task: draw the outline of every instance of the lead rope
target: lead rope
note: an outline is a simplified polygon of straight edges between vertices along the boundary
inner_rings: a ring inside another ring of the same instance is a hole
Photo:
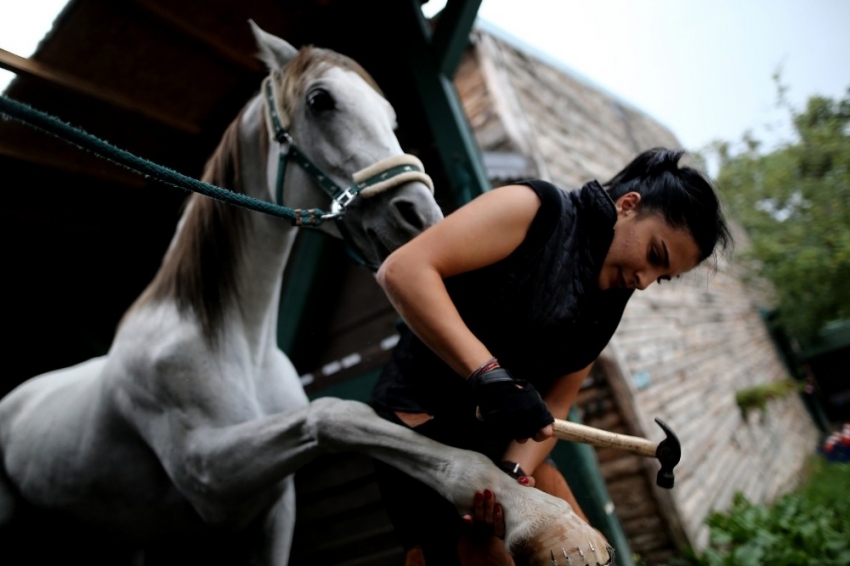
[[[287,218],[295,225],[320,226],[329,214],[319,209],[293,209],[200,181],[163,166],[156,164],[110,144],[80,129],[70,125],[48,114],[2,95],[0,99],[0,114],[33,127],[93,153],[143,176],[174,187],[195,192],[231,204],[278,217]]]
[[[401,184],[414,181],[423,182],[433,194],[433,183],[418,158],[408,154],[392,156],[353,174],[354,185],[341,187],[299,150],[281,125],[276,111],[271,112],[274,138],[286,146],[286,150],[280,154],[276,192],[278,199],[282,199],[283,180],[287,159],[293,158],[332,199],[330,213],[317,208],[295,209],[252,197],[197,180],[129,153],[45,113],[5,96],[0,96],[0,114],[34,127],[144,176],[168,185],[198,193],[224,202],[271,215],[290,219],[293,226],[318,227],[327,219],[338,219],[344,212],[345,208],[357,195],[367,198]],[[274,98],[270,80],[266,79],[266,92],[272,107],[266,106],[268,111],[274,110]]]

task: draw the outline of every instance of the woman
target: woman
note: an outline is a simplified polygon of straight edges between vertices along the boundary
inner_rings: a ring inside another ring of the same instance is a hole
[[[390,255],[377,272],[378,281],[402,319],[400,340],[373,391],[372,403],[379,414],[446,444],[481,451],[524,482],[563,497],[582,515],[562,476],[545,460],[554,445],[552,417],[564,419],[592,364],[615,332],[631,294],[689,271],[732,242],[713,187],[696,169],[678,166],[683,152],[656,148],[640,154],[603,187],[595,180],[570,193],[543,181],[529,181],[492,190],[473,200]],[[391,518],[406,548],[421,548],[429,565],[459,564],[456,550],[465,525],[450,506],[429,490],[389,468],[379,465],[379,480]],[[435,522],[436,512],[447,519]]]

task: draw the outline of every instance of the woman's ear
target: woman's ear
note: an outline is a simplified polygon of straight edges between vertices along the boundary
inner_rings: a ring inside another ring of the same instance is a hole
[[[641,197],[639,193],[632,191],[623,195],[615,201],[615,204],[617,209],[618,215],[623,215],[627,216],[631,212],[635,211],[641,199]]]

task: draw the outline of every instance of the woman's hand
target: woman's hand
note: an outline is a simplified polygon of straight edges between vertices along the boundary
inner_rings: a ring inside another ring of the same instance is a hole
[[[503,540],[505,535],[504,511],[501,505],[496,502],[494,493],[488,489],[482,491],[476,492],[474,499],[473,512],[463,516],[463,520],[470,528],[473,537],[482,540],[491,537],[495,537]]]
[[[514,566],[514,561],[504,546],[505,528],[504,511],[501,505],[497,502],[493,492],[486,489],[482,492],[476,492],[472,512],[463,516],[463,520],[468,526],[468,535],[460,539],[458,550],[463,565],[485,564],[489,566]]]
[[[554,418],[538,392],[529,382],[517,380],[504,368],[497,364],[483,372],[474,372],[468,380],[478,407],[478,417],[500,435],[523,442],[529,438],[541,441],[552,436]]]

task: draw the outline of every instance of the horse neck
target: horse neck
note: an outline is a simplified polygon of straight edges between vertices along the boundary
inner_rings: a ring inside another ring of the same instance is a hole
[[[174,301],[181,311],[194,313],[207,339],[213,344],[225,334],[241,332],[251,348],[260,352],[276,344],[277,312],[284,268],[294,242],[295,230],[286,220],[241,208],[199,195],[193,195],[184,212],[157,276],[136,305],[151,301]],[[205,168],[204,181],[257,198],[268,198],[267,176],[269,143],[262,116],[262,104],[256,97],[243,110],[226,131],[218,147]]]
[[[295,240],[296,230],[287,220],[260,213],[240,209],[235,211],[243,222],[239,236],[239,257],[230,265],[218,265],[224,271],[232,271],[235,285],[227,302],[232,305],[234,314],[241,322],[241,326],[250,344],[270,346],[276,343],[278,308],[284,270]],[[277,157],[270,154],[268,134],[264,118],[262,100],[259,96],[250,101],[236,121],[239,125],[237,133],[236,153],[228,152],[230,165],[224,167],[235,177],[245,194],[260,199],[269,199],[271,192],[267,182],[269,169],[277,166]]]

